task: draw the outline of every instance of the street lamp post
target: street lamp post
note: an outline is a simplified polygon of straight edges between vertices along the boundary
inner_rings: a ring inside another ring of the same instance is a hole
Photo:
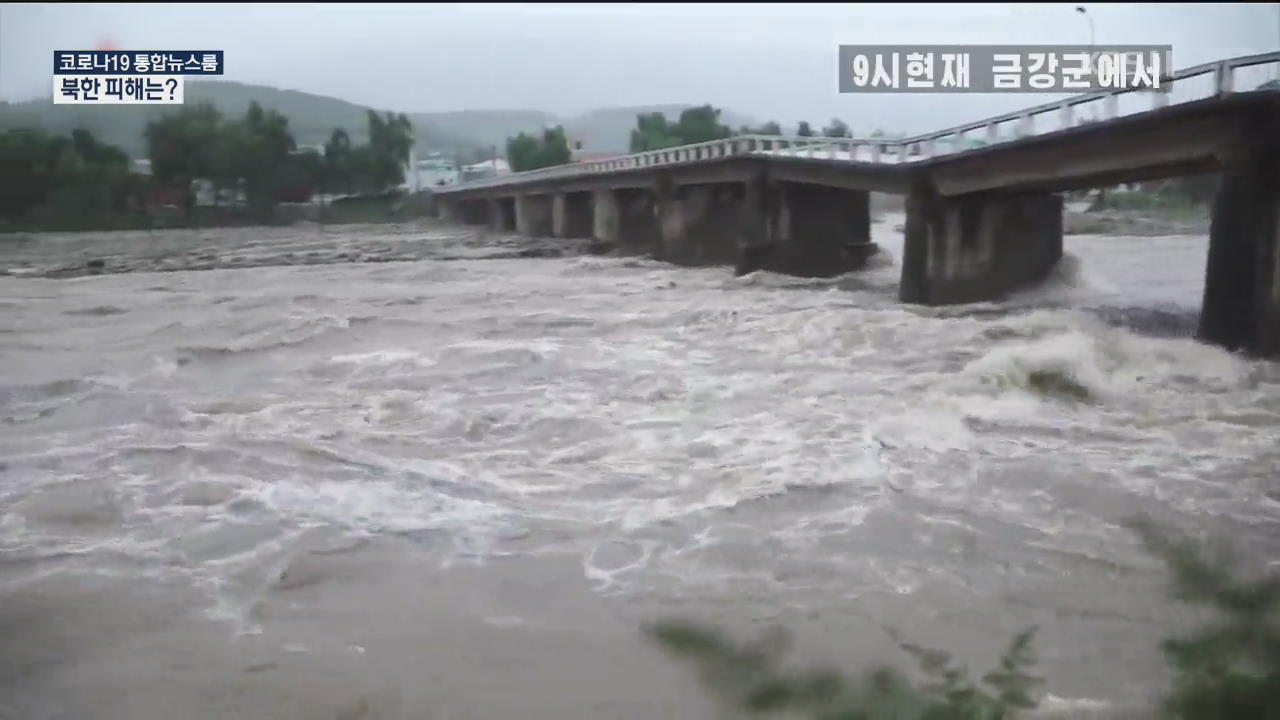
[[[1097,58],[1098,54],[1095,49],[1096,45],[1095,26],[1092,17],[1084,6],[1076,6],[1075,11],[1084,16],[1088,23],[1090,36],[1089,49],[1090,68],[1093,72],[1097,72]],[[1098,187],[1098,194],[1091,207],[1101,208],[1105,202],[1106,187]],[[1096,102],[1093,103],[1093,117],[1094,121],[1100,120]]]
[[[1088,23],[1089,31],[1089,68],[1092,73],[1097,73],[1098,55],[1095,49],[1096,45],[1095,26],[1092,17],[1084,6],[1076,6],[1075,11],[1084,16]],[[1098,113],[1096,105],[1094,103],[1093,112],[1094,120],[1098,120]]]
[[[1085,16],[1086,20],[1088,21],[1090,33],[1090,41],[1089,45],[1091,50],[1095,44],[1095,30],[1094,23],[1091,16],[1087,12],[1086,8],[1082,6],[1076,6],[1075,11]]]

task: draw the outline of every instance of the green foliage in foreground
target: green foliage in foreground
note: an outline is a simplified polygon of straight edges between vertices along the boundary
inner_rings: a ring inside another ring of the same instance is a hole
[[[1165,639],[1161,647],[1175,672],[1175,683],[1162,708],[1167,717],[1193,720],[1280,718],[1280,575],[1249,580],[1239,576],[1238,562],[1229,548],[1220,547],[1210,550],[1187,538],[1163,532],[1147,520],[1136,520],[1130,524],[1150,551],[1164,560],[1170,569],[1172,594],[1176,599],[1212,610],[1214,619],[1188,636]]]
[[[1014,637],[996,667],[976,682],[944,652],[915,645],[890,632],[898,646],[914,658],[925,681],[913,683],[906,674],[883,664],[849,675],[827,668],[788,670],[783,663],[790,636],[778,629],[753,642],[739,644],[718,630],[687,621],[665,621],[647,627],[647,634],[670,654],[692,662],[705,686],[726,706],[749,717],[779,713],[815,720],[1010,720],[1037,708],[1036,690],[1045,680],[1030,673],[1036,659],[1032,646],[1036,628],[1028,628]],[[1169,566],[1174,598],[1213,609],[1216,619],[1190,636],[1165,640],[1162,647],[1175,673],[1173,686],[1152,715],[1180,720],[1275,720],[1280,715],[1280,577],[1242,580],[1229,553],[1210,554],[1199,543],[1161,531],[1142,518],[1130,523],[1148,550]]]
[[[914,686],[905,675],[888,666],[878,666],[849,677],[825,668],[789,671],[781,666],[783,653],[789,648],[789,636],[777,630],[754,642],[739,645],[718,631],[687,622],[669,621],[649,627],[649,634],[668,651],[696,663],[702,680],[719,699],[733,708],[754,714],[786,712],[817,720],[982,720],[1015,717],[1016,710],[1036,707],[1030,692],[1043,681],[1027,672],[1035,660],[1030,644],[1036,629],[1030,628],[1016,635],[997,667],[986,674],[978,684],[971,681],[963,668],[953,664],[948,654],[899,640],[900,647],[914,657],[929,680]]]

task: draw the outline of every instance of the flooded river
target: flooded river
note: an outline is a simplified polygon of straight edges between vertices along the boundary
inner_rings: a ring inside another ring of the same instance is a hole
[[[1068,257],[1051,283],[1002,302],[950,308],[905,307],[896,301],[901,239],[892,215],[872,230],[886,250],[872,269],[826,281],[584,255],[573,245],[480,237],[465,229],[427,224],[69,235],[0,240],[0,490],[0,717],[34,719],[706,718],[713,712],[689,668],[669,660],[639,635],[641,622],[671,615],[718,622],[746,637],[776,623],[794,631],[801,660],[909,664],[885,633],[890,626],[984,670],[1015,631],[1034,623],[1050,707],[1120,712],[1148,701],[1167,678],[1157,641],[1188,615],[1164,599],[1165,571],[1121,524],[1133,513],[1232,540],[1256,558],[1276,557],[1280,544],[1280,368],[1191,341],[1203,280],[1205,237],[1069,236]]]

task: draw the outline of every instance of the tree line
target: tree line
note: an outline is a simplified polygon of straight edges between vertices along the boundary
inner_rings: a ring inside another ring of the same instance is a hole
[[[378,192],[401,185],[413,140],[413,128],[406,115],[367,111],[368,143],[354,144],[344,129],[335,129],[321,153],[313,149],[298,150],[286,118],[253,102],[241,119],[225,119],[213,105],[197,105],[148,123],[145,133],[153,177],[157,182],[178,189],[189,217],[195,199],[191,184],[198,178],[212,182],[216,197],[227,189],[243,199],[256,217],[269,217],[276,203],[287,200],[308,201],[313,192],[329,193]]]
[[[630,132],[629,151],[635,153],[711,141],[741,135],[783,135],[782,128],[776,121],[769,121],[757,127],[741,126],[736,132],[720,121],[722,111],[709,104],[685,109],[674,123],[662,112],[642,113],[637,115],[635,128]],[[520,172],[569,163],[573,157],[563,125],[543,130],[542,135],[522,133],[507,139],[506,156],[512,172]],[[822,136],[830,138],[852,137],[849,125],[834,117],[829,124],[821,129]],[[797,135],[803,137],[815,136],[815,131],[806,120],[798,124]],[[881,131],[876,131],[880,137],[885,134]]]
[[[67,135],[53,135],[37,129],[0,132],[0,218],[16,220],[34,214],[49,218],[66,209],[75,209],[83,216],[101,217],[126,211],[144,185],[141,178],[130,173],[128,156],[118,148],[98,142],[87,130],[78,129]]]
[[[140,213],[150,198],[170,196],[190,223],[196,201],[196,180],[213,185],[215,203],[229,192],[232,204],[243,202],[255,220],[269,221],[278,202],[308,202],[315,193],[380,192],[404,183],[404,171],[414,139],[412,126],[405,114],[367,112],[368,142],[354,143],[343,128],[334,130],[322,153],[312,149],[298,150],[286,116],[252,102],[243,117],[227,118],[212,104],[191,105],[151,121],[144,130],[151,177],[131,171],[128,156],[120,148],[99,142],[88,130],[78,129],[67,135],[50,134],[38,129],[15,129],[0,133],[0,219],[16,223],[29,222],[41,227],[73,216],[98,226],[109,226]]]

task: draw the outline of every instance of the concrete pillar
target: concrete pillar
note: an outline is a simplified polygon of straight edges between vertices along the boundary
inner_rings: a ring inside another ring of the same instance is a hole
[[[679,188],[662,188],[655,192],[655,205],[660,238],[657,255],[664,261],[685,264],[691,262],[694,254],[691,248],[693,240],[686,230],[686,204],[688,200]]]
[[[760,269],[807,277],[829,277],[860,269],[876,250],[870,241],[869,192],[800,183],[764,183],[748,184],[747,196],[763,210],[761,216],[752,221],[760,226],[756,232],[743,233],[749,240],[744,244],[736,271],[740,274]]]
[[[488,198],[487,216],[489,228],[496,232],[514,232],[516,228],[516,199],[511,197]]]
[[[904,302],[934,305],[968,303],[997,299],[1009,291],[1038,283],[1048,275],[1062,255],[1062,198],[1048,193],[1009,194],[979,194],[953,198],[937,197],[921,186],[908,197],[906,230],[900,298]]]
[[[620,250],[629,254],[661,255],[661,231],[659,226],[656,196],[651,190],[639,189],[625,189],[614,192],[618,210],[618,227],[617,244]]]
[[[614,191],[608,189],[592,191],[592,217],[593,221],[592,238],[601,244],[612,245],[618,243],[620,226],[619,217],[619,203]]]
[[[565,230],[567,206],[567,193],[556,193],[552,196],[551,217],[552,235],[559,238],[567,237]]]
[[[744,231],[740,239],[738,253],[735,264],[735,275],[741,275],[767,268],[781,240],[779,229],[780,224],[781,191],[777,182],[771,181],[762,175],[748,180],[743,186]]]
[[[593,203],[591,194],[585,192],[563,193],[552,195],[552,235],[559,238],[590,238],[593,233]]]
[[[463,223],[470,225],[489,225],[491,205],[485,200],[469,199],[458,201],[454,205],[457,215],[457,219]]]
[[[515,231],[522,236],[541,237],[551,236],[553,229],[553,203],[551,195],[541,194],[523,194],[515,197],[514,201],[515,209]]]
[[[436,217],[443,222],[450,223],[455,223],[460,221],[461,219],[457,205],[454,201],[443,197],[437,196],[436,201]]]
[[[717,265],[738,263],[741,245],[748,244],[752,227],[759,224],[757,208],[748,207],[742,182],[690,185],[677,188],[658,188],[655,192],[656,209],[659,229],[658,257],[669,262],[688,265]]]
[[[498,232],[505,231],[504,212],[503,204],[499,198],[487,198],[486,205],[485,216],[487,220],[488,229]]]
[[[899,291],[899,300],[907,303],[924,304],[928,302],[928,284],[927,269],[930,226],[939,222],[938,213],[941,203],[929,182],[921,180],[916,182],[910,190],[904,202],[905,216],[903,252]]]
[[[1224,168],[1213,210],[1203,303],[1197,336],[1204,341],[1269,357],[1280,356],[1280,147],[1263,145],[1231,158]]]

